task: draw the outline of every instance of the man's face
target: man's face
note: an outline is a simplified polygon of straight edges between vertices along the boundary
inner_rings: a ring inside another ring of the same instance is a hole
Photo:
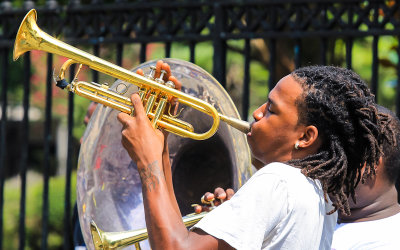
[[[391,204],[392,199],[394,198],[384,194],[389,194],[390,190],[394,188],[394,184],[389,181],[384,170],[384,162],[381,157],[378,165],[375,167],[376,175],[372,175],[366,179],[364,183],[359,183],[355,189],[355,193],[356,203],[350,197],[349,201],[349,205],[351,210],[351,216],[347,216],[339,212],[339,219],[343,221],[343,222],[350,221],[355,217],[353,216],[364,218],[362,217],[369,218],[368,216],[371,216],[370,211],[383,211],[383,209],[377,209],[380,207],[385,206],[385,204]],[[365,170],[365,165],[361,172],[361,177]],[[379,215],[379,213],[375,213],[375,215]],[[385,207],[388,208],[389,206]]]
[[[294,145],[302,135],[304,125],[298,125],[298,110],[295,102],[299,98],[303,91],[299,83],[290,75],[288,75],[280,80],[274,88],[270,91],[267,102],[254,111],[253,116],[255,120],[252,124],[251,131],[247,136],[249,145],[255,158],[266,164],[276,161],[286,161],[292,159],[292,152],[295,150]]]
[[[362,184],[361,180],[355,189],[355,197],[357,202],[355,203],[353,199],[349,199],[349,204],[351,209],[359,209],[371,205],[375,201],[382,197],[382,193],[387,192],[394,184],[389,181],[384,171],[385,171],[384,160],[380,158],[379,164],[374,167],[377,174],[369,176]],[[363,176],[366,166],[364,165],[360,175]]]

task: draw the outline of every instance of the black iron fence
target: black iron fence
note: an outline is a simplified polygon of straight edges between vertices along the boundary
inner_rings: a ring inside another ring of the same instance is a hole
[[[348,68],[358,68],[362,61],[364,77],[369,83],[379,102],[383,102],[399,114],[400,106],[398,86],[400,77],[399,50],[398,44],[400,33],[400,3],[396,1],[375,1],[280,0],[258,1],[253,0],[173,1],[131,1],[125,0],[105,1],[101,0],[83,1],[76,0],[64,1],[12,1],[3,0],[0,5],[0,64],[1,79],[0,182],[0,248],[6,248],[5,241],[15,241],[14,246],[22,249],[31,244],[26,235],[27,221],[27,168],[31,165],[33,144],[37,144],[41,151],[40,171],[42,176],[41,211],[39,225],[35,225],[40,234],[40,244],[32,245],[47,249],[51,230],[49,219],[49,181],[54,172],[55,138],[53,116],[54,92],[52,78],[55,57],[49,53],[39,66],[47,70],[40,80],[45,88],[44,104],[39,129],[33,130],[34,124],[31,120],[32,98],[32,53],[26,53],[18,64],[11,60],[14,40],[16,32],[23,17],[30,8],[38,9],[38,25],[48,33],[76,46],[83,46],[98,57],[102,48],[110,48],[114,51],[112,60],[119,65],[123,64],[124,57],[126,47],[134,43],[139,47],[136,61],[145,62],[150,44],[163,44],[164,57],[170,57],[175,47],[189,51],[184,59],[196,63],[204,50],[212,51],[211,56],[205,59],[213,66],[211,72],[221,84],[229,90],[234,89],[239,93],[237,103],[243,118],[248,119],[250,102],[255,96],[252,92],[252,62],[258,62],[265,70],[265,89],[271,89],[279,78],[297,67],[310,64],[338,64]],[[66,169],[63,173],[65,188],[63,210],[62,242],[57,244],[66,249],[71,249],[71,176],[75,167],[76,147],[73,134],[75,101],[71,93],[67,98],[67,128]],[[11,205],[5,202],[5,180],[16,173],[19,177],[18,225],[12,240],[5,236],[7,214],[5,208]],[[240,86],[232,86],[228,74],[230,52],[238,54],[242,62],[239,77]],[[12,117],[10,106],[21,106],[21,118],[17,121]],[[99,78],[98,72],[92,72],[91,80],[97,82]],[[200,52],[197,48],[199,44],[207,44]],[[383,85],[389,94],[382,92]],[[384,49],[384,55],[379,54]]]

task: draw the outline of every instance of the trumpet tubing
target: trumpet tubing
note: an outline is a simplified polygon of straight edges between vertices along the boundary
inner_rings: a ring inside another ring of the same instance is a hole
[[[106,87],[86,82],[80,81],[75,84],[74,88],[74,92],[80,96],[84,97],[95,102],[97,102],[109,107],[131,115],[133,105],[131,99],[111,91],[107,91]],[[184,132],[185,131],[193,132],[194,130],[192,125],[183,121],[170,116],[166,115],[157,120],[158,125],[168,131],[179,135],[184,136],[184,133],[180,134],[182,128]],[[155,113],[148,113],[148,117],[153,120],[154,120]]]
[[[105,232],[98,228],[98,227],[94,221],[92,221],[90,226],[92,237],[93,243],[96,250],[105,250],[116,249],[132,245],[135,245],[136,249],[140,249],[139,242],[148,239],[148,233],[146,228],[135,230],[120,232]],[[202,219],[208,212],[203,212],[199,214],[191,214],[186,216],[182,218],[185,226],[188,227],[192,226]]]
[[[191,96],[175,89],[162,81],[162,76],[158,79],[142,76],[78,49],[52,37],[43,31],[36,24],[37,16],[36,10],[32,9],[27,13],[20,26],[15,41],[13,55],[13,59],[16,60],[24,53],[31,50],[40,50],[51,53],[70,58],[62,67],[57,80],[57,86],[67,89],[79,95],[94,101],[129,114],[133,112],[132,104],[128,98],[115,92],[110,90],[105,86],[82,82],[75,79],[69,84],[64,80],[64,74],[70,65],[74,63],[86,65],[90,68],[126,82],[133,84],[139,87],[139,94],[145,104],[146,112],[154,127],[160,127],[170,132],[181,136],[199,140],[203,140],[212,136],[217,130],[221,120],[247,134],[250,129],[249,123],[237,119],[224,116],[218,113],[216,109],[210,104],[200,99]],[[193,126],[172,116],[164,113],[167,103],[170,98],[178,98],[180,104],[184,104],[208,115],[213,118],[213,122],[209,130],[203,133],[195,133]]]

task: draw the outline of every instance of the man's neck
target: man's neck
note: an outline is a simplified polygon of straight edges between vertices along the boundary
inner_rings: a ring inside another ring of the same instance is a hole
[[[392,216],[400,212],[400,206],[397,201],[397,192],[394,186],[386,192],[385,192],[375,200],[371,202],[364,206],[351,209],[351,215],[349,216],[339,215],[338,223],[350,223],[357,222],[370,221],[382,219]]]

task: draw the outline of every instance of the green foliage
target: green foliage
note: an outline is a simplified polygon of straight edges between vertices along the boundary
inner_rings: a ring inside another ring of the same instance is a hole
[[[7,91],[9,95],[8,99],[13,101],[10,102],[11,105],[15,103],[22,102],[23,92],[23,74],[20,72],[24,72],[23,67],[23,60],[20,60],[13,62],[11,53],[9,53],[9,62],[12,62],[8,68],[8,72],[10,76],[8,80],[7,89]],[[5,69],[1,69],[2,72]]]
[[[26,249],[40,249],[41,245],[42,229],[43,185],[42,179],[37,175],[28,174],[28,178],[26,198]],[[48,230],[48,249],[60,249],[63,243],[64,223],[65,189],[65,176],[50,177],[49,186],[49,207]],[[6,181],[5,188],[4,215],[4,226],[3,249],[18,249],[18,228],[20,208],[20,199],[21,187],[15,179]],[[71,175],[71,204],[74,205],[76,198],[76,172]],[[72,207],[71,214],[72,216]]]
[[[240,113],[242,112],[242,96],[244,85],[244,58],[242,52],[244,49],[244,40],[233,40],[228,42],[229,47],[240,48],[242,51],[228,51],[227,56],[227,90],[237,107]],[[250,63],[250,103],[248,113],[249,115],[248,120],[252,120],[252,113],[255,109],[266,101],[269,90],[268,87],[269,71],[258,61],[252,60]]]
[[[14,0],[16,1],[12,1],[14,7],[17,7],[21,8],[23,6],[24,0]],[[47,0],[36,0],[38,1],[34,1],[36,6],[44,6]],[[66,5],[68,4],[68,0],[54,0],[60,5]]]
[[[83,121],[85,116],[87,112],[87,109],[90,103],[90,100],[84,98],[79,96],[74,96],[74,118],[73,136],[78,140],[82,137],[86,128],[86,127]]]
[[[378,103],[393,110],[395,109],[395,99],[397,84],[396,66],[398,62],[398,56],[396,51],[398,44],[397,39],[392,36],[384,36],[379,39],[378,46],[378,56],[379,60],[378,77],[378,91],[377,95]],[[361,77],[371,85],[372,71],[372,36],[367,38],[359,39],[355,42],[353,50],[353,67],[355,71],[361,75]]]
[[[4,195],[4,220],[3,224],[4,228],[3,237],[3,249],[17,249],[18,243],[18,237],[17,239],[18,231],[19,210],[20,192],[20,188],[13,188],[12,190],[8,190],[6,187]],[[7,181],[6,186],[7,188]]]

